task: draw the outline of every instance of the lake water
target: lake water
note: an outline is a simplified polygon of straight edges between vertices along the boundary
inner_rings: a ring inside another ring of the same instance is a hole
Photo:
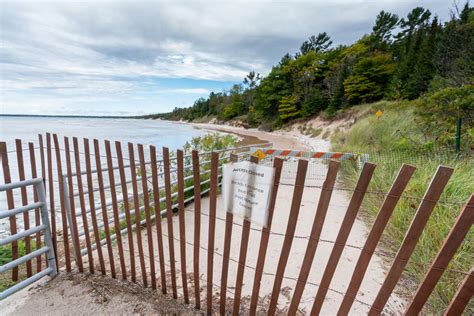
[[[79,137],[80,151],[83,153],[82,138],[88,138],[91,144],[91,152],[93,152],[93,139],[98,139],[101,146],[101,155],[105,155],[104,140],[121,141],[125,159],[127,155],[126,143],[143,144],[145,149],[145,157],[149,157],[147,149],[149,145],[155,145],[159,155],[161,151],[161,147],[165,146],[173,150],[180,148],[193,137],[205,135],[207,131],[195,128],[189,125],[158,120],[128,119],[80,118],[25,117],[0,117],[0,141],[5,141],[7,145],[9,162],[12,181],[18,181],[18,167],[16,162],[15,139],[21,139],[23,143],[26,178],[31,178],[28,149],[28,142],[34,142],[36,148],[38,144],[38,134],[55,133],[59,136],[60,147],[64,148],[63,136]],[[0,220],[0,238],[9,232],[9,225],[6,220]],[[0,210],[7,210],[6,193],[2,192],[0,196]],[[39,149],[35,151],[38,174],[41,175]],[[19,190],[14,190],[15,206],[21,205]],[[4,183],[4,177],[2,168],[0,168],[0,183]],[[17,216],[19,229],[23,227],[21,216]],[[55,162],[53,162],[54,177],[57,178]],[[29,202],[33,191],[28,190]],[[102,166],[107,162],[102,158]],[[113,153],[116,146],[112,143]],[[55,179],[56,190],[58,185]],[[34,217],[30,214],[30,220]],[[62,170],[65,171],[65,165]]]
[[[22,139],[25,143],[29,141],[37,142],[39,134],[48,132],[57,134],[62,137],[65,136],[104,140],[138,143],[145,145],[154,145],[159,148],[165,146],[171,149],[176,149],[180,147],[193,137],[202,135],[206,133],[204,130],[194,128],[190,125],[158,120],[128,119],[81,118],[62,118],[40,117],[0,117],[0,141],[6,141],[9,150],[14,148],[15,139]]]

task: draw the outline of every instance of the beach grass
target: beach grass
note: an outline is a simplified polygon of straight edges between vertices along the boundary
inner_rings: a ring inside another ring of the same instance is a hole
[[[362,109],[383,109],[383,115],[379,120],[371,113],[360,119],[346,132],[337,132],[332,138],[333,149],[339,151],[369,153],[369,160],[377,165],[369,190],[387,192],[402,164],[407,163],[414,165],[417,169],[396,208],[384,233],[382,241],[383,248],[393,257],[401,243],[428,186],[439,165],[443,165],[454,168],[454,172],[429,220],[413,254],[405,270],[404,277],[399,287],[404,288],[403,292],[412,294],[424,276],[466,201],[474,191],[474,160],[470,154],[458,156],[448,148],[442,146],[423,148],[417,145],[425,141],[424,136],[414,127],[417,119],[411,108],[397,106],[389,101],[362,107]],[[472,265],[474,249],[474,231],[472,227],[465,240],[449,265],[449,271],[446,271],[430,297],[428,304],[429,312],[442,311],[447,307],[461,281]],[[362,212],[368,222],[372,223],[383,201],[383,196],[368,194],[364,203]],[[344,169],[344,184],[352,188],[358,177],[358,171],[346,165]],[[387,264],[392,261],[388,257]],[[472,312],[472,303],[469,308]]]

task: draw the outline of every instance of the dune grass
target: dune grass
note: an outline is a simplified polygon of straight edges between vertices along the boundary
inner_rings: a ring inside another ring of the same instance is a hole
[[[403,163],[410,163],[417,168],[385,231],[382,242],[384,250],[391,255],[395,254],[412,219],[430,181],[439,165],[449,166],[455,170],[442,195],[440,201],[434,210],[404,273],[404,279],[402,283],[406,293],[415,290],[442,244],[463,205],[474,191],[474,159],[469,152],[459,156],[452,152],[449,147],[432,144],[421,131],[418,120],[412,109],[405,105],[387,102],[382,102],[364,106],[360,110],[370,109],[367,116],[358,120],[349,131],[335,133],[332,139],[333,149],[339,151],[369,153],[369,161],[376,163],[377,167],[370,186],[371,191],[388,191],[398,171]],[[430,297],[428,304],[428,312],[439,313],[447,307],[464,275],[453,270],[468,272],[473,262],[474,244],[474,229],[471,230],[449,266],[450,271],[446,271]],[[383,201],[383,196],[368,194],[362,211],[368,222],[373,222]],[[345,174],[345,185],[353,187],[359,172],[347,166],[343,170]],[[383,112],[382,118],[377,119],[374,114],[380,108]],[[471,302],[470,310],[474,307]]]

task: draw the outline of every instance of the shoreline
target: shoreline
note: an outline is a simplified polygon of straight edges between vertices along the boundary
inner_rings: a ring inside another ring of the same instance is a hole
[[[281,130],[270,132],[262,131],[254,128],[248,129],[221,124],[199,123],[188,123],[184,123],[199,129],[203,129],[211,131],[234,134],[240,138],[239,144],[240,146],[263,143],[269,142],[273,144],[273,148],[292,150],[323,151],[330,151],[330,142],[320,138],[312,138],[302,135],[298,135],[293,131],[287,131]]]

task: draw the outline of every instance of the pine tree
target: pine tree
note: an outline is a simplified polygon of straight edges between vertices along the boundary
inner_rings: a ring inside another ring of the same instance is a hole
[[[299,116],[299,113],[297,105],[297,97],[295,96],[284,96],[281,100],[281,101],[278,108],[279,118],[282,122],[286,122]]]

